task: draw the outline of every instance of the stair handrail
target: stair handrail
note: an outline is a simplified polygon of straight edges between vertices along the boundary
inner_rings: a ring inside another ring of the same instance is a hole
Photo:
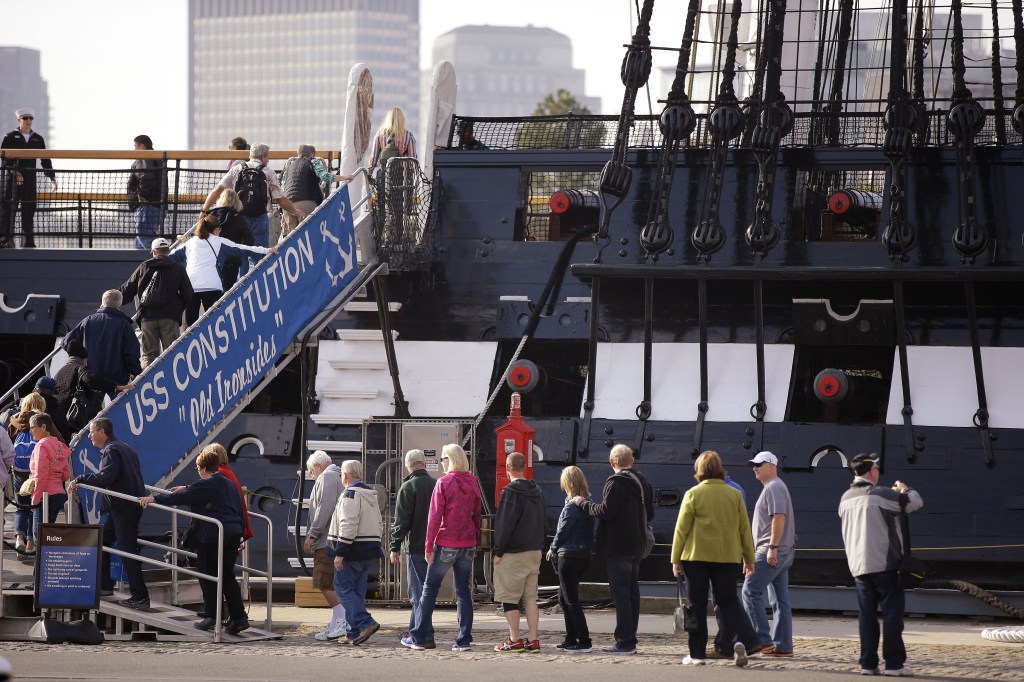
[[[154,502],[146,506],[169,511],[173,516],[181,515],[204,522],[214,523],[218,532],[218,565],[216,577],[194,570],[135,554],[129,553],[117,548],[103,546],[101,551],[164,568],[170,566],[170,570],[186,574],[201,580],[214,580],[216,584],[216,606],[214,636],[214,642],[218,643],[222,642],[223,574],[223,556],[224,530],[223,525],[218,519]],[[86,484],[79,483],[76,487],[104,495],[138,503],[141,498],[134,496]],[[140,539],[140,545],[144,543],[148,546],[165,546]],[[75,510],[79,506],[76,499],[71,508]],[[72,492],[72,497],[76,496],[77,492]]]
[[[13,396],[16,402],[19,398],[18,392],[22,386],[29,382],[34,374],[41,369],[45,369],[46,373],[49,373],[50,360],[63,349],[59,342],[55,348],[45,357],[30,370],[11,388],[0,397],[0,407],[4,406],[9,398]]]
[[[248,583],[249,573],[266,579],[267,583],[266,592],[266,617],[264,623],[264,629],[268,630],[272,629],[272,617],[273,543],[273,521],[267,516],[248,509],[249,519],[257,518],[267,523],[266,550],[266,572],[249,566],[249,548],[247,542],[242,553],[243,562],[238,568],[243,572],[243,580]],[[172,517],[171,540],[171,546],[139,539],[140,544],[144,543],[148,546],[169,550],[172,554],[172,564],[177,567],[176,560],[180,554],[195,559],[196,553],[178,547],[177,516]],[[150,485],[144,485],[147,491],[155,493],[170,493],[170,490]],[[177,600],[178,595],[177,576],[172,570],[172,589]]]

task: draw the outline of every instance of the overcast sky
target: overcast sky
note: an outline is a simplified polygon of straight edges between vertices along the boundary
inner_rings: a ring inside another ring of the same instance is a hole
[[[131,138],[142,132],[151,135],[158,148],[183,149],[187,140],[187,0],[34,0],[22,7],[27,13],[19,17],[12,0],[0,0],[5,20],[0,23],[0,45],[19,46],[41,50],[43,77],[47,80],[53,116],[48,144],[51,148],[94,149],[131,147]],[[509,3],[492,0],[421,0],[421,67],[430,68],[430,53],[435,37],[466,24],[547,27],[567,35],[572,41],[574,67],[586,69],[586,95],[602,97],[603,113],[619,113],[623,91],[618,70],[635,21],[634,0],[515,0]],[[678,46],[685,10],[684,0],[657,0],[652,44]],[[655,66],[675,64],[673,52],[655,52]],[[13,112],[0,112],[0,131],[15,127]],[[337,64],[339,70],[346,75],[352,64]],[[646,112],[646,99],[637,105]]]

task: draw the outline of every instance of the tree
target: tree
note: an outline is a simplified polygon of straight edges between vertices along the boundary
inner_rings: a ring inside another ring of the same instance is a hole
[[[605,133],[605,126],[597,121],[574,121],[571,125],[564,121],[556,122],[541,122],[532,121],[524,123],[515,136],[515,148],[589,148],[600,147]],[[571,113],[575,116],[589,116],[593,113],[580,103],[568,90],[560,88],[553,94],[547,95],[536,107],[532,115],[565,117]]]
[[[551,116],[564,115],[571,112],[580,115],[590,115],[592,112],[586,107],[580,104],[578,100],[567,90],[560,87],[554,95],[550,94],[545,97],[542,101],[538,103],[532,115],[537,116]]]

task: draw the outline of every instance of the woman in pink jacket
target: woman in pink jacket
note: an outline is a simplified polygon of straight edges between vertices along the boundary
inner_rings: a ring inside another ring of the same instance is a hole
[[[44,492],[49,494],[47,523],[54,523],[67,500],[64,484],[71,476],[70,458],[71,451],[61,438],[50,416],[45,413],[35,413],[29,421],[31,435],[37,442],[31,455],[30,466],[31,476],[37,481],[31,501],[34,506],[42,501]],[[43,515],[42,505],[33,511],[34,537],[39,538],[39,527],[42,522]]]
[[[434,647],[434,629],[432,623],[432,615],[440,585],[449,568],[453,569],[457,601],[458,637],[451,647],[452,651],[469,651],[472,640],[473,604],[471,583],[481,520],[481,498],[479,479],[469,472],[468,456],[458,444],[450,444],[443,447],[441,461],[446,473],[438,480],[431,498],[425,541],[425,558],[428,566],[415,625],[409,636],[402,638],[402,645],[418,650]]]

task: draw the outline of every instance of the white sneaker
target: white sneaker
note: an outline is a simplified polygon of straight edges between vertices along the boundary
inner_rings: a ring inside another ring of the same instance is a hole
[[[697,659],[690,657],[692,656],[686,655],[682,661],[682,665],[689,665],[700,666],[708,664],[706,659]]]
[[[912,669],[904,665],[902,668],[893,670],[887,669],[883,670],[882,673],[883,676],[905,677],[910,677],[914,675]]]
[[[347,632],[347,623],[344,621],[332,621],[325,630],[315,634],[314,638],[319,641],[331,641],[336,640]]]
[[[747,665],[748,659],[744,644],[737,642],[734,646],[734,663],[736,667],[743,667]]]
[[[869,676],[875,676],[880,675],[880,670],[877,668],[870,669],[866,668],[862,668],[860,671],[860,675]]]

